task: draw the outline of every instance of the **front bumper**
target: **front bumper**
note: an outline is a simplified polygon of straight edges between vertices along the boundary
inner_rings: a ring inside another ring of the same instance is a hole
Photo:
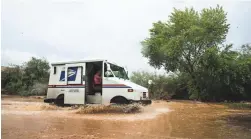
[[[139,103],[144,105],[148,105],[152,104],[152,100],[131,100],[131,103]]]

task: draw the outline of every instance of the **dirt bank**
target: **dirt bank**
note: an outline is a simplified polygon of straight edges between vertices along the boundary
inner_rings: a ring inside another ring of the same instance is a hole
[[[246,123],[245,120],[250,120],[248,115],[251,115],[251,112],[247,110],[231,110],[222,105],[214,104],[196,103],[189,101],[176,101],[172,102],[156,101],[150,106],[144,107],[143,112],[134,114],[76,114],[75,111],[68,108],[60,108],[48,105],[43,103],[41,98],[2,97],[2,137],[5,139],[11,139],[20,138],[24,139],[29,138],[51,138],[77,138],[143,138],[249,138],[251,135],[251,129],[250,124],[241,124]],[[238,120],[238,114],[244,117],[244,119],[240,118]]]

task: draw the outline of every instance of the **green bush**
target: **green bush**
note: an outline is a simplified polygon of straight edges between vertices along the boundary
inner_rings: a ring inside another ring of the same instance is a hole
[[[49,63],[44,59],[39,59],[32,57],[30,61],[27,62],[20,66],[18,65],[10,65],[9,67],[2,69],[1,74],[2,74],[1,79],[2,85],[1,87],[9,94],[15,94],[24,96],[33,95],[42,95],[46,94],[46,90],[49,78]]]
[[[32,96],[33,95],[46,95],[47,91],[47,85],[49,84],[45,83],[47,84],[43,83],[35,83],[32,87],[30,92]]]
[[[229,107],[229,108],[236,109],[251,109],[251,103],[222,103],[225,105]]]
[[[150,98],[153,99],[167,99],[173,97],[173,98],[184,99],[188,99],[187,84],[187,75],[182,73],[170,75],[168,76],[163,74],[159,74],[142,71],[137,71],[139,72],[133,72],[131,77],[130,78],[132,81],[138,84],[148,88],[150,94]],[[148,85],[148,80],[152,80],[153,82],[153,84],[152,85]]]

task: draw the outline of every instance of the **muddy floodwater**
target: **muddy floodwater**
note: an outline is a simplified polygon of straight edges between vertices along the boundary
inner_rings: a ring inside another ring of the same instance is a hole
[[[75,111],[68,108],[60,108],[44,104],[42,99],[36,98],[4,97],[2,95],[2,101],[1,105],[2,109],[1,113],[2,119],[2,139],[52,139],[57,138],[61,139],[100,138],[113,139],[150,138],[183,138],[200,139],[209,138],[232,139],[240,138],[241,139],[251,139],[251,110],[236,110],[230,109],[222,105],[209,103],[198,103],[190,101],[173,101],[169,102],[161,101],[154,101],[152,105],[144,107],[142,113],[132,114],[76,114]]]

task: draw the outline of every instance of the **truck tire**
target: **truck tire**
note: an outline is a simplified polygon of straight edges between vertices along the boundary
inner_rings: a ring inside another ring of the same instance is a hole
[[[64,105],[64,95],[62,94],[60,95],[59,95],[55,101],[55,103],[58,107],[59,106],[63,107]]]

